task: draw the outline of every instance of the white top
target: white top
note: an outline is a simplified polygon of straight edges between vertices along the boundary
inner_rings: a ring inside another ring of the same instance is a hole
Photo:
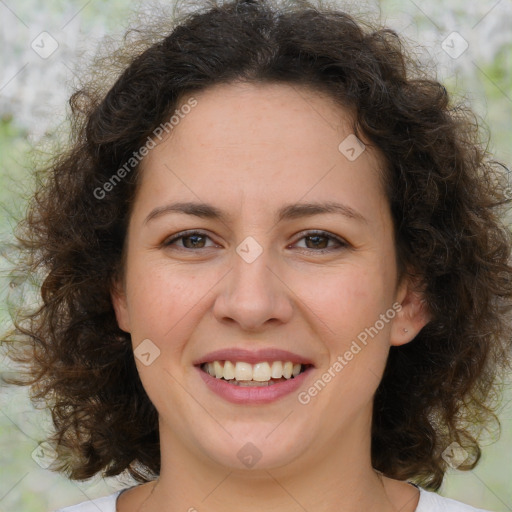
[[[472,507],[455,500],[443,497],[435,493],[419,488],[420,494],[418,505],[415,512],[491,512]],[[55,511],[56,512],[116,512],[116,504],[117,498],[124,490],[121,490],[108,496],[97,499]]]

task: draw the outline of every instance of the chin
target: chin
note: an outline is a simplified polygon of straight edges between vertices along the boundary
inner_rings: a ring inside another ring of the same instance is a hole
[[[289,429],[285,429],[284,425],[278,427],[279,421],[272,428],[266,423],[264,428],[254,426],[241,428],[232,427],[227,429],[233,437],[225,433],[220,438],[217,432],[211,434],[215,437],[209,440],[203,435],[194,444],[210,459],[221,466],[234,470],[243,470],[254,471],[275,469],[292,463],[304,453],[309,445],[306,430],[302,435],[298,432],[294,435],[290,435]]]

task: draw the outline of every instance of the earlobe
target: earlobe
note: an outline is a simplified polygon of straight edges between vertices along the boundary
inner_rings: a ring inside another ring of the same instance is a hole
[[[122,283],[117,281],[112,285],[110,293],[111,299],[115,313],[117,322],[120,329],[126,332],[130,333],[130,327],[129,314],[127,304],[126,293],[124,287]]]
[[[429,310],[423,293],[417,286],[413,286],[411,280],[407,280],[404,285],[400,287],[397,298],[401,306],[393,320],[390,338],[390,344],[394,346],[398,346],[411,342],[421,330],[431,319],[431,314]]]

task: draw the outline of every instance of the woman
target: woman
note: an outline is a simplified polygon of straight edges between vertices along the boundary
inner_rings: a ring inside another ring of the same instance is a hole
[[[511,299],[510,236],[501,219],[506,205],[503,177],[477,143],[478,134],[469,114],[452,106],[443,86],[420,73],[393,31],[366,26],[343,13],[306,4],[278,7],[264,1],[235,1],[195,11],[133,59],[105,95],[97,82],[73,95],[74,143],[48,170],[19,233],[31,272],[45,270],[41,309],[26,314],[29,323],[17,322],[17,340],[24,339],[31,352],[12,342],[12,358],[30,358],[33,393],[49,402],[55,424],[53,467],[74,479],[130,473],[140,485],[63,510],[136,512],[192,510],[377,510],[381,512],[473,511],[477,509],[436,495],[447,467],[471,470],[481,457],[476,430],[494,418],[488,398],[510,357],[508,313]]]

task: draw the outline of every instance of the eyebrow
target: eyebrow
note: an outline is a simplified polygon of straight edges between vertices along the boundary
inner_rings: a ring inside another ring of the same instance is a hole
[[[344,204],[331,201],[326,202],[305,202],[286,205],[277,212],[276,217],[277,222],[322,214],[336,213],[357,221],[367,223],[367,219],[360,213],[349,206]],[[144,221],[144,225],[152,220],[171,213],[178,213],[225,222],[229,221],[231,216],[211,204],[198,202],[177,202],[166,205],[157,207],[151,211]]]

